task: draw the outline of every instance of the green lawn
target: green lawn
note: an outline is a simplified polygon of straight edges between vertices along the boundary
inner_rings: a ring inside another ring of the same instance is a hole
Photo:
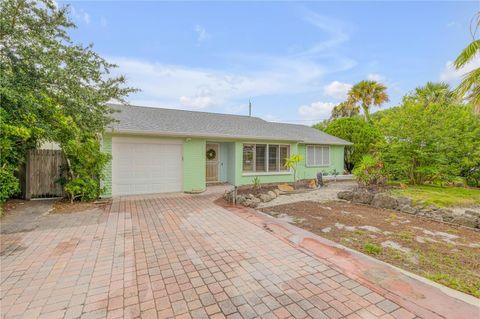
[[[480,189],[470,189],[458,187],[451,187],[431,186],[423,185],[421,186],[408,186],[407,188],[401,189],[401,188],[392,190],[391,193],[395,195],[409,197],[415,202],[422,200],[426,203],[438,206],[438,207],[459,206],[476,206],[480,205]]]

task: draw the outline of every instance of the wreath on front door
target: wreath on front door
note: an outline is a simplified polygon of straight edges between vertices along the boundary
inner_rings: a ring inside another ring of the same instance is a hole
[[[209,149],[208,151],[207,149],[206,156],[208,160],[212,160],[216,158],[216,151],[213,149]]]

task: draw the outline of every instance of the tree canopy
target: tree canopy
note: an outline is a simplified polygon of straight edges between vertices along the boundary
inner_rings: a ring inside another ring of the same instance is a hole
[[[360,105],[364,113],[365,121],[370,121],[370,109],[372,105],[380,106],[384,103],[389,101],[389,97],[386,91],[386,87],[382,84],[375,81],[365,80],[356,84],[352,87],[348,93],[348,101],[354,105]]]
[[[125,85],[125,77],[109,75],[116,66],[109,63],[95,52],[92,45],[85,46],[73,43],[68,34],[69,29],[75,28],[74,23],[68,18],[69,6],[58,7],[52,0],[33,1],[19,0],[5,0],[0,3],[0,95],[0,125],[3,133],[0,142],[2,149],[0,161],[3,176],[6,171],[10,177],[24,159],[27,151],[43,141],[55,141],[64,146],[70,143],[98,143],[99,135],[112,120],[112,111],[107,103],[112,100],[123,101],[126,95],[134,90]],[[86,174],[97,180],[100,172],[96,171]],[[88,157],[96,158],[100,155],[99,150]],[[79,175],[70,167],[70,176]],[[66,154],[68,159],[75,154]]]

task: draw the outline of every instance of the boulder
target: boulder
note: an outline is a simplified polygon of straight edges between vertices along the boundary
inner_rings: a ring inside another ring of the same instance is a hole
[[[453,218],[452,223],[455,223],[464,226],[474,228],[479,227],[479,222],[478,218],[473,218],[473,216],[472,215],[462,214],[463,215],[458,215]]]
[[[256,198],[253,194],[249,194],[248,193],[247,198],[252,199]]]
[[[278,188],[273,190],[274,192],[277,196],[278,197],[281,193],[281,192]]]
[[[411,206],[412,206],[412,200],[410,198],[404,197],[398,197],[396,198],[398,206],[399,207],[401,207],[406,205]]]
[[[480,217],[480,211],[469,210],[465,210],[465,214],[477,217]]]
[[[398,205],[396,198],[395,198],[384,193],[378,193],[376,194],[375,194],[372,200],[371,205],[378,208],[391,209],[396,209]]]
[[[260,201],[263,202],[268,202],[272,200],[272,198],[267,194],[260,194],[259,197]]]
[[[293,192],[294,190],[295,189],[291,186],[287,184],[281,184],[277,186],[280,191],[289,192]]]
[[[317,186],[316,180],[312,179],[311,181],[310,179],[308,186],[310,189],[314,189],[318,187]]]
[[[247,207],[256,208],[260,202],[260,199],[256,198],[251,199],[249,198],[248,198],[244,200],[243,205]]]
[[[373,198],[373,194],[366,192],[357,192],[353,194],[352,202],[355,203],[365,204],[369,204],[372,202]]]
[[[352,191],[342,191],[337,194],[337,198],[349,201],[352,201],[354,194]]]
[[[274,199],[278,196],[277,195],[276,193],[272,191],[268,191],[267,195],[268,194],[272,199]]]
[[[411,206],[409,205],[404,205],[400,206],[400,204],[397,208],[399,211],[410,214],[414,214],[413,215],[417,214],[417,210]]]
[[[236,200],[236,204],[242,204],[246,199],[246,197],[242,195],[237,195]]]

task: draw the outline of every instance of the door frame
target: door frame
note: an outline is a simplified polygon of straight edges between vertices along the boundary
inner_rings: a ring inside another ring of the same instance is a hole
[[[207,184],[215,183],[219,183],[220,179],[220,147],[221,147],[220,143],[216,142],[207,142],[206,145],[206,152],[208,149],[208,145],[216,145],[217,147],[217,155],[216,159],[217,169],[217,179],[214,181],[208,181],[207,175],[208,169],[208,165],[209,161],[206,157],[206,153],[205,155],[206,163],[206,172],[205,179]]]

